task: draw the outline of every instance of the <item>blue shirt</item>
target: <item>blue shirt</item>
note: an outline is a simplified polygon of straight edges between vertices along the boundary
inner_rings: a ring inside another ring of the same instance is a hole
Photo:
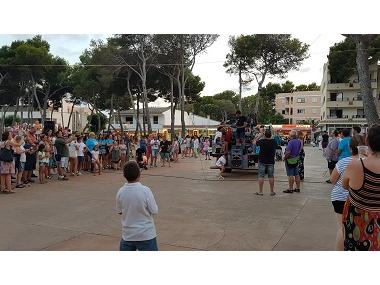
[[[92,151],[95,145],[98,143],[96,139],[90,138],[88,140],[87,138],[86,145],[87,149],[90,151]]]
[[[351,155],[350,147],[349,146],[351,139],[350,137],[344,137],[339,143],[338,150],[340,154],[339,155],[338,160],[340,160],[347,157],[350,157]]]

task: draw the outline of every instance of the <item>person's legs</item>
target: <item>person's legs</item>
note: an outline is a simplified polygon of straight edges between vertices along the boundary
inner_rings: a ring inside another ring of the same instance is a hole
[[[156,238],[152,238],[154,239],[144,241],[140,241],[136,242],[135,241],[138,252],[139,251],[158,251],[157,241]]]
[[[289,186],[289,190],[293,190],[294,182],[294,176],[289,176],[288,178]]]
[[[166,153],[166,159],[167,157],[169,167],[171,167],[170,162],[170,153]]]
[[[165,154],[163,153],[161,153],[162,167],[165,167]]]
[[[270,187],[270,191],[272,196],[275,195],[274,188],[274,166],[273,164],[269,164],[267,165],[268,177]]]
[[[135,246],[135,242],[124,241],[122,238],[120,242],[120,248],[119,246],[120,251],[136,251],[137,249],[136,244]]]
[[[1,186],[0,185],[1,191],[5,191],[5,175],[1,174],[0,177],[0,184]]]
[[[342,251],[344,250],[344,246],[343,229],[342,218],[342,214],[340,214],[336,213],[338,225],[337,235],[336,240],[336,250],[338,251]]]
[[[259,192],[257,193],[262,194],[263,192],[263,188],[265,173],[265,168],[266,168],[264,164],[259,162],[258,169],[258,176]]]
[[[5,180],[6,178],[5,184],[6,182],[6,187],[7,191],[12,192],[11,180],[12,174],[6,174]]]

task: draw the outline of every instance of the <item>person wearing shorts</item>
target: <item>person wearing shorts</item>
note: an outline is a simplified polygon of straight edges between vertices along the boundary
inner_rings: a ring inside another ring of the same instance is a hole
[[[351,162],[359,159],[358,150],[358,145],[366,145],[363,137],[359,135],[354,135],[350,141],[350,145],[349,145],[352,155],[352,156],[344,158],[338,161],[332,173],[330,178],[331,182],[334,186],[331,192],[331,201],[335,212],[337,217],[338,227],[336,242],[336,250],[344,250],[343,241],[343,228],[342,217],[345,203],[350,193],[343,187],[343,177],[346,169]]]
[[[157,158],[159,150],[160,145],[160,141],[158,140],[157,135],[154,135],[153,139],[149,142],[151,146],[152,153],[151,166],[154,165],[154,167],[157,167],[156,162],[157,164]]]
[[[170,168],[170,153],[169,149],[170,147],[170,143],[167,139],[166,141],[166,137],[164,135],[163,140],[160,144],[161,151],[160,152],[162,163],[162,167],[165,167],[165,160],[167,160]]]
[[[270,187],[270,195],[273,196],[277,194],[274,191],[274,172],[275,156],[277,145],[276,140],[272,139],[272,135],[270,130],[266,130],[264,134],[264,138],[254,142],[255,145],[259,147],[260,151],[259,152],[258,174],[259,178],[258,177],[259,187],[259,192],[256,192],[256,195],[263,196],[263,189],[265,173],[267,173]]]

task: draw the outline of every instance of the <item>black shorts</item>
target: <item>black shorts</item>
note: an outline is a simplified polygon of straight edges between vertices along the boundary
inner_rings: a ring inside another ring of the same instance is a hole
[[[337,163],[337,161],[328,161],[328,169],[333,170],[335,167]]]
[[[59,154],[55,154],[55,159],[57,163],[61,163],[62,156]]]
[[[345,206],[345,201],[332,201],[332,204],[334,208],[335,213],[342,214],[343,214],[344,204]]]
[[[80,156],[76,157],[78,158],[78,163],[82,163],[84,160],[84,156]]]

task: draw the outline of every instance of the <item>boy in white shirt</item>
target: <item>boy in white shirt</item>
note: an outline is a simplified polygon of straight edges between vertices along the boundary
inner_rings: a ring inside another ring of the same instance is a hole
[[[135,161],[128,161],[123,168],[124,176],[128,182],[124,186],[120,188],[116,196],[116,207],[117,211],[122,217],[122,238],[120,242],[120,251],[158,251],[156,236],[157,237],[153,216],[158,213],[158,207],[150,189],[140,183],[140,169],[138,165]]]

